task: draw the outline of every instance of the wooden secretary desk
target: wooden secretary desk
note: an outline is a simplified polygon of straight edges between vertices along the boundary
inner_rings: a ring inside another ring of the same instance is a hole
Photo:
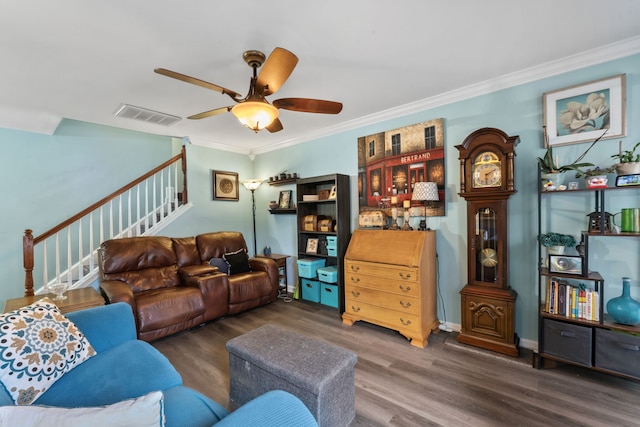
[[[345,310],[342,316],[344,324],[351,325],[356,321],[361,320],[391,329],[396,330],[411,341],[412,345],[423,348],[428,345],[427,339],[431,332],[435,333],[439,332],[439,322],[437,316],[436,289],[436,262],[435,231],[354,230],[345,257]]]

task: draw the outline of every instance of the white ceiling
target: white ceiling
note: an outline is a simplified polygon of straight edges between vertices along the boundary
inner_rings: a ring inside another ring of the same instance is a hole
[[[629,48],[640,45],[640,2],[636,0],[546,0],[526,1],[500,0],[325,0],[312,2],[295,0],[154,0],[3,0],[0,4],[0,127],[52,133],[61,117],[157,134],[189,138],[192,143],[239,152],[262,152],[422,108],[470,88],[488,90],[579,66],[575,59],[578,53],[591,52],[590,61],[597,61],[600,47],[619,47],[618,56],[627,56]],[[187,116],[233,103],[227,96],[153,73],[160,66],[246,94],[252,71],[241,58],[244,51],[256,48],[268,55],[275,47],[284,47],[299,56],[299,64],[283,87],[268,99],[303,97],[340,101],[345,105],[339,116],[281,111],[282,131],[272,134],[266,131],[256,134],[240,125],[231,113],[199,120],[186,120]],[[170,128],[113,116],[115,111],[124,103],[183,117]]]

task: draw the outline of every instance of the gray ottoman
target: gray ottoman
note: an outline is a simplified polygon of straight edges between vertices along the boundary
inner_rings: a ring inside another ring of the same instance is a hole
[[[304,402],[321,427],[331,427],[346,426],[355,418],[355,394],[354,367],[357,361],[357,355],[352,351],[298,334],[292,331],[271,325],[265,325],[229,341],[225,344],[229,353],[230,368],[230,400],[240,405],[268,391],[278,389],[292,393]]]

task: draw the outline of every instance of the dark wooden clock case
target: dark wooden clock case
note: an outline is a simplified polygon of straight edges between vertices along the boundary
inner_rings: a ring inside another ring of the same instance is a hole
[[[462,327],[457,341],[516,357],[518,356],[518,338],[514,330],[516,293],[508,284],[508,250],[507,246],[508,206],[508,198],[515,193],[514,172],[515,147],[519,142],[519,136],[509,136],[501,130],[493,128],[482,128],[471,133],[461,144],[456,146],[460,153],[460,196],[466,199],[467,203],[468,272],[467,283],[461,291]],[[496,247],[498,262],[491,280],[483,280],[479,272],[482,267],[478,261],[475,214],[483,209],[488,209],[496,214],[495,231],[498,237]],[[502,179],[499,186],[486,188],[473,188],[472,163],[478,154],[484,151],[491,151],[500,158]]]

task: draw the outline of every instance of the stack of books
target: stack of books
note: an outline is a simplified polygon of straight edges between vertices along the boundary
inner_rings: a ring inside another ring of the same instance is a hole
[[[596,321],[600,321],[600,294],[595,290],[588,289],[585,284],[574,284],[567,281],[556,278],[549,278],[546,291],[545,304],[545,312],[556,315],[585,320]]]

